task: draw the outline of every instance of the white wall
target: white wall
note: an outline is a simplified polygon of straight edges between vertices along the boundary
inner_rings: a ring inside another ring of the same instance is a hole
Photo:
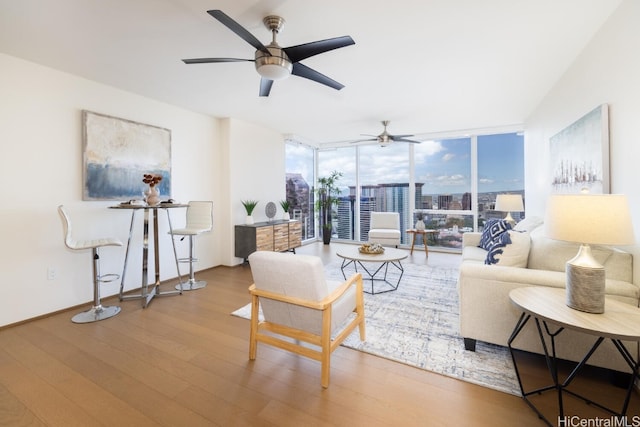
[[[227,192],[230,196],[227,205],[232,224],[244,224],[246,219],[246,212],[242,204],[242,200],[252,199],[259,202],[253,213],[254,222],[268,221],[265,211],[266,204],[273,201],[279,209],[276,218],[281,218],[283,212],[278,202],[285,198],[285,144],[282,134],[234,119],[225,119],[223,125],[226,130],[222,145],[226,145],[230,167],[228,173]],[[229,258],[224,260],[225,265],[234,265],[244,261],[240,258],[234,258],[234,252],[229,252]],[[234,248],[234,226],[229,228],[229,247]]]
[[[91,263],[90,252],[72,252],[63,246],[61,222],[56,209],[59,204],[67,206],[73,218],[76,231],[84,237],[115,236],[126,242],[130,221],[129,212],[108,209],[115,201],[82,201],[82,154],[81,113],[83,109],[170,129],[172,133],[172,196],[179,201],[210,200],[214,201],[214,232],[198,237],[196,244],[199,258],[197,270],[224,264],[231,265],[239,262],[233,255],[232,224],[244,221],[240,199],[253,198],[260,199],[263,213],[265,201],[284,198],[284,142],[279,134],[238,121],[226,121],[198,114],[6,55],[0,53],[0,142],[2,149],[0,160],[0,227],[3,243],[0,247],[0,260],[3,280],[0,286],[0,326],[6,325],[77,305],[92,302]],[[161,264],[161,280],[177,276],[164,214],[160,212]],[[140,228],[139,215],[126,279],[127,289],[139,287],[141,274]],[[102,255],[103,272],[121,272],[125,248],[105,248]],[[184,209],[171,212],[174,227],[184,224]],[[118,293],[119,282],[102,286],[103,297]],[[47,280],[48,267],[56,270],[56,279]],[[179,253],[186,254],[185,242],[177,241]],[[126,301],[120,304],[137,304],[137,301]],[[183,265],[183,274],[189,270]]]
[[[544,215],[546,200],[550,193],[549,148],[549,138],[602,103],[609,104],[611,193],[626,194],[629,200],[636,240],[640,242],[640,194],[637,190],[640,149],[640,85],[640,57],[636,54],[640,49],[640,28],[637,24],[637,18],[640,14],[640,2],[633,0],[625,0],[605,24],[525,123],[525,140],[527,215]],[[634,262],[634,282],[640,283],[640,262]],[[622,248],[632,252],[637,260],[640,255],[640,247],[636,245]]]

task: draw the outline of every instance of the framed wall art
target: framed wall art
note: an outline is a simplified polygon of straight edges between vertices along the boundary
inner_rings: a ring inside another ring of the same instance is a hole
[[[171,180],[171,130],[83,110],[82,115],[83,137],[83,171],[84,177],[83,200],[119,200],[142,199],[147,185],[142,182],[143,175],[147,173],[161,175],[162,179],[158,185],[161,199],[170,198]]]
[[[609,173],[609,143],[608,104],[602,104],[581,118],[550,138],[550,158],[552,177],[552,193],[586,193],[601,194],[610,192]]]

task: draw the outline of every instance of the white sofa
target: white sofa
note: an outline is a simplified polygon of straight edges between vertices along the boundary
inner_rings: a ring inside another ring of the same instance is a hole
[[[382,245],[397,247],[400,243],[401,237],[400,228],[399,213],[395,212],[371,212],[370,221],[370,229],[368,235],[368,241],[374,243],[378,243]]]
[[[476,340],[505,346],[521,313],[511,302],[508,295],[512,289],[527,286],[565,287],[565,263],[577,254],[579,245],[550,239],[544,235],[544,226],[539,218],[524,219],[511,233],[512,244],[504,248],[504,253],[496,256],[498,264],[484,264],[488,252],[478,246],[482,234],[469,232],[463,235],[463,250],[458,283],[460,319],[460,332],[465,341],[466,350],[475,350]],[[593,254],[606,269],[606,294],[616,299],[635,306],[639,306],[640,288],[632,282],[632,256],[620,250],[606,247],[592,247]],[[594,342],[594,337],[571,330],[564,330],[556,340],[558,357],[578,362]],[[607,339],[590,359],[589,364],[629,373],[629,368],[611,342]],[[534,323],[530,321],[512,345],[516,348],[542,354],[543,350]],[[638,343],[626,343],[634,356],[638,354]]]

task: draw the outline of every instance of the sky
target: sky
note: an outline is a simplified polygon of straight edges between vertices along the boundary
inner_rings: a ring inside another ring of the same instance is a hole
[[[409,154],[410,146],[414,148],[416,182],[424,183],[423,194],[454,194],[471,191],[471,138],[460,138],[435,141],[425,141],[419,144],[398,143],[383,147],[376,145],[360,146],[360,178],[363,185],[382,183],[409,183]],[[478,136],[478,192],[516,191],[524,189],[524,149],[523,136],[516,134]],[[356,146],[324,151],[319,152],[319,176],[327,176],[334,170],[342,171],[343,175],[338,184],[344,188],[355,184],[356,160]],[[303,146],[287,146],[287,172],[300,172],[310,184],[313,179],[313,159],[312,150]]]

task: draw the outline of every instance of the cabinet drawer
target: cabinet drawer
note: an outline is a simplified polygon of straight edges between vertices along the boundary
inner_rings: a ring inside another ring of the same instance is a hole
[[[261,227],[256,229],[256,251],[274,251],[274,240],[273,227],[267,226],[269,227]]]
[[[302,236],[302,227],[301,222],[296,221],[289,223],[289,248],[295,248],[301,246]]]
[[[274,233],[274,250],[279,252],[287,250],[289,247],[289,239],[288,235],[289,233],[289,229],[288,224],[280,224],[273,227]]]

